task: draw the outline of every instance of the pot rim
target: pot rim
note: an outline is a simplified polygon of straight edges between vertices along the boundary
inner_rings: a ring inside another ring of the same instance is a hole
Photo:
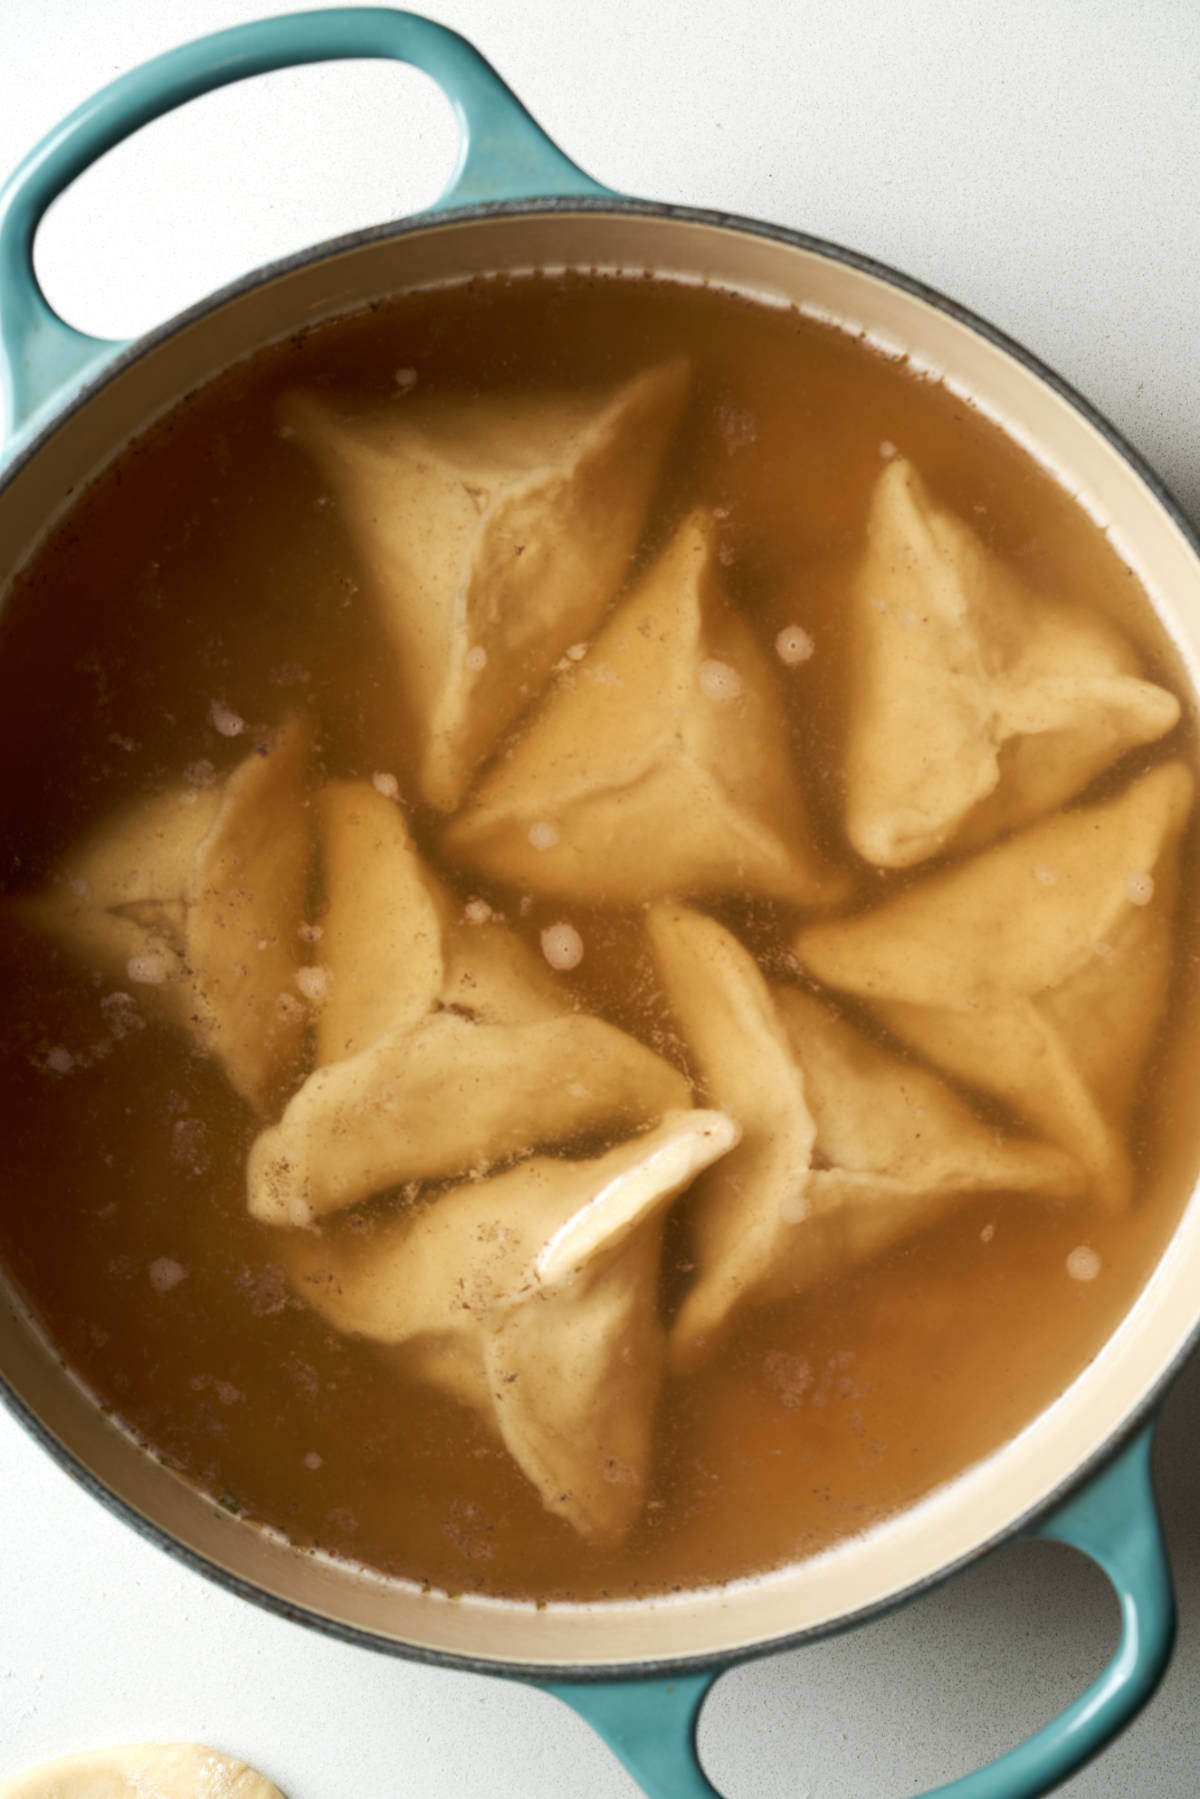
[[[136,1534],[190,1569],[259,1608],[338,1641],[420,1663],[499,1678],[575,1684],[719,1673],[735,1665],[793,1649],[873,1621],[930,1592],[1003,1544],[1024,1534],[1111,1461],[1150,1418],[1193,1351],[1200,1347],[1200,1302],[1190,1328],[1152,1385],[1101,1441],[1051,1491],[958,1557],[886,1596],[822,1622],[752,1644],[663,1659],[567,1665],[476,1656],[410,1642],[333,1618],[246,1579],[180,1540],[100,1479],[41,1419],[0,1373],[0,1401],[59,1467]],[[944,314],[1015,360],[1073,409],[1106,440],[1165,512],[1200,563],[1200,535],[1164,481],[1105,415],[1043,361],[1003,330],[927,283],[864,253],[786,226],[713,209],[606,194],[490,202],[419,214],[341,235],[272,261],[226,284],[118,349],[58,407],[50,396],[47,416],[0,466],[1,494],[64,424],[142,357],[225,305],[280,278],[338,255],[445,226],[558,213],[637,216],[712,228],[762,238],[829,260],[892,286]]]

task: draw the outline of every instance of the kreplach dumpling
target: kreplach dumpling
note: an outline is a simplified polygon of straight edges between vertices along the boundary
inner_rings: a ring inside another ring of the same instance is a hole
[[[281,415],[332,485],[340,513],[368,576],[370,599],[394,648],[400,693],[417,741],[417,785],[425,801],[446,812],[458,807],[477,768],[541,687],[566,649],[590,634],[620,587],[642,531],[665,449],[686,397],[690,365],[680,357],[606,391],[423,398],[419,387],[386,403],[354,404],[298,392],[287,396]]]
[[[904,867],[954,847],[982,844],[1071,800],[1124,752],[1162,737],[1181,716],[1177,697],[1140,676],[1138,657],[1120,631],[1095,611],[1034,592],[962,522],[937,505],[910,464],[897,459],[880,475],[871,504],[866,551],[854,581],[852,683],[846,750],[846,829],[858,853],[880,866]]]
[[[1128,1203],[1132,1177],[1126,1136],[1144,1064],[1160,1027],[1168,994],[1180,840],[1192,806],[1194,780],[1185,765],[1168,762],[1135,781],[1110,800],[1065,811],[952,868],[933,874],[869,913],[801,931],[795,945],[802,964],[819,980],[866,1000],[886,1026],[944,1070],[1005,1102],[1027,1123],[1082,1162],[1098,1200],[1116,1210]]]
[[[1073,1159],[1051,1146],[1009,1136],[986,1124],[938,1077],[873,1042],[824,1003],[799,989],[767,985],[749,952],[718,922],[686,908],[662,905],[652,910],[649,927],[666,992],[697,1067],[703,1101],[728,1113],[743,1128],[740,1143],[698,1179],[687,1201],[690,1253],[697,1269],[673,1328],[670,1351],[677,1366],[688,1368],[714,1352],[725,1323],[744,1306],[792,1296],[849,1271],[921,1229],[968,1195],[986,1191],[1061,1197],[1078,1191],[1083,1172]]]
[[[801,904],[828,902],[844,891],[845,882],[826,867],[811,844],[779,694],[771,670],[748,627],[727,606],[719,589],[711,519],[696,510],[596,637],[584,657],[565,673],[511,747],[482,779],[469,804],[444,834],[445,851],[495,877],[542,894],[599,905],[630,905],[655,897],[713,891],[758,893]]]
[[[546,1506],[595,1543],[616,1543],[627,1533],[642,1509],[665,1341],[657,1294],[663,1213],[674,1198],[737,1142],[738,1126],[718,1112],[692,1110],[668,1114],[656,1128],[588,1161],[533,1157],[502,1174],[440,1193],[417,1213],[372,1222],[365,1233],[289,1233],[284,1248],[296,1291],[338,1329],[394,1346],[404,1367],[488,1418]]]
[[[462,918],[411,842],[399,808],[364,782],[331,783],[318,797],[327,902],[320,939],[326,995],[318,1030],[318,1063],[275,1126],[258,1137],[247,1167],[250,1211],[267,1222],[296,1223],[348,1206],[398,1183],[459,1175],[593,1131],[639,1127],[690,1101],[690,1087],[677,1069],[614,1025],[574,1010],[568,991],[515,933],[496,920],[473,924]]]
[[[65,857],[45,892],[16,902],[25,921],[55,938],[107,979],[134,989],[144,1009],[178,1027],[202,1050],[219,1060],[235,1090],[260,1112],[269,1112],[301,1062],[306,1018],[294,986],[302,947],[299,933],[313,834],[306,784],[311,732],[298,715],[219,783],[203,788],[182,784],[159,797],[135,802],[103,823],[92,837]]]

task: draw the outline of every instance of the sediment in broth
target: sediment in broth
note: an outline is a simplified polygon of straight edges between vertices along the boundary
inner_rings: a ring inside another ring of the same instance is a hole
[[[906,1505],[1002,1442],[1066,1387],[1131,1304],[1173,1225],[1195,1156],[1181,1094],[1195,1063],[1191,961],[1175,956],[1166,1040],[1132,1099],[1133,1204],[1105,1211],[1093,1191],[1020,1179],[965,1197],[849,1268],[836,1254],[798,1296],[740,1308],[720,1329],[719,1354],[675,1356],[657,1410],[650,1484],[637,1520],[616,1545],[593,1544],[545,1506],[488,1423],[298,1300],[279,1230],[248,1215],[244,1169],[262,1123],[222,1072],[128,982],[15,925],[4,932],[3,1085],[8,1172],[0,1215],[3,1258],[47,1331],[105,1404],[155,1451],[229,1506],[309,1544],[441,1587],[547,1597],[654,1591],[736,1577],[818,1550]],[[363,592],[369,580],[329,485],[296,442],[285,395],[315,394],[323,406],[402,404],[407,393],[508,393],[627,382],[685,355],[693,370],[630,582],[652,569],[686,514],[703,509],[725,592],[774,671],[820,861],[843,872],[859,912],[916,890],[942,867],[881,871],[856,859],[842,830],[844,742],[856,664],[850,594],[880,473],[898,453],[1024,584],[1109,621],[1133,644],[1144,676],[1183,695],[1182,674],[1141,590],[1096,526],[1023,454],[949,392],[842,334],[788,313],[661,284],[570,278],[489,282],[398,302],[280,346],[188,402],[101,477],[15,585],[0,640],[0,781],[7,893],[33,894],[99,818],[190,781],[199,803],[290,717],[314,729],[314,781],[363,782],[394,804],[458,909],[490,907],[545,968],[542,935],[567,922],[585,953],[552,975],[572,1000],[682,1069],[695,1067],[642,911],[628,892],[601,908],[579,893],[539,893],[447,854],[443,814],[419,797],[395,689],[395,647]],[[899,1042],[856,996],[814,999],[802,976],[811,905],[759,884],[747,893],[661,895],[753,952],[760,981],[837,1014],[881,1058],[896,1058]],[[697,1247],[682,1205],[667,1214],[662,1316],[686,1316]],[[1099,805],[1181,750],[1179,731],[1126,753],[1083,796]],[[976,1130],[1022,1138],[1001,1099],[965,1092]],[[294,1085],[286,1074],[264,1109],[273,1117]],[[1181,905],[1194,903],[1190,837]]]

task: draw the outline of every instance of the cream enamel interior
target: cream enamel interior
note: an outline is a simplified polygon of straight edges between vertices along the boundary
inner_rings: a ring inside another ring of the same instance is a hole
[[[1048,1502],[1122,1429],[1177,1361],[1200,1318],[1200,1202],[1194,1197],[1150,1284],[1115,1336],[1067,1394],[1004,1449],[893,1522],[813,1562],[743,1585],[657,1602],[543,1609],[422,1593],[304,1554],[237,1521],[153,1461],[104,1418],[12,1301],[0,1307],[0,1368],[19,1399],[99,1482],[193,1553],[279,1601],[399,1644],[502,1664],[603,1668],[739,1650],[829,1625],[938,1576]],[[731,287],[827,317],[937,371],[1029,448],[1101,521],[1144,583],[1196,680],[1200,661],[1200,561],[1184,533],[1106,436],[1023,364],[968,326],[891,283],[816,252],[720,224],[644,213],[558,211],[445,222],[341,248],[238,292],[153,345],[50,436],[0,494],[0,581],[25,560],[74,491],[127,440],[192,388],[264,344],[398,290],[453,282],[479,272],[549,267],[618,268]]]

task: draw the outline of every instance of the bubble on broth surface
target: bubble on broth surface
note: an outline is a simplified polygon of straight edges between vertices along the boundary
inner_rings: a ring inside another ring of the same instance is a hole
[[[541,934],[541,943],[544,956],[552,968],[564,971],[574,969],[582,962],[584,951],[583,941],[578,931],[569,923],[559,922],[543,930]]]
[[[156,1293],[163,1295],[169,1292],[187,1278],[187,1269],[173,1258],[164,1256],[156,1259],[150,1263],[148,1270],[150,1282]]]
[[[244,719],[221,701],[213,700],[210,705],[209,712],[210,722],[220,735],[231,738],[241,735],[246,729],[246,723]]]
[[[305,998],[314,1004],[318,1004],[326,998],[328,989],[328,979],[326,970],[317,965],[300,968],[296,974],[296,984]]]
[[[1102,1262],[1098,1252],[1087,1246],[1078,1246],[1069,1253],[1066,1260],[1066,1270],[1071,1279],[1080,1282],[1089,1282],[1095,1279],[1101,1271]]]
[[[171,959],[166,953],[151,952],[131,957],[126,964],[126,973],[132,982],[143,985],[159,985],[166,981],[171,972]]]
[[[807,631],[798,625],[793,624],[787,626],[778,633],[775,642],[776,652],[785,665],[790,667],[802,665],[810,659],[814,650],[813,640]]]
[[[705,696],[716,701],[726,703],[738,698],[742,691],[741,677],[733,667],[722,661],[711,658],[701,663],[697,673],[698,685]]]

